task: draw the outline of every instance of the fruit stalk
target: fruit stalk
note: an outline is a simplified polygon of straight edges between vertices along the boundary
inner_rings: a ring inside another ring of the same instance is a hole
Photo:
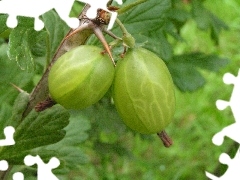
[[[135,48],[133,47],[135,47],[135,40],[132,36],[127,30],[120,20],[119,20],[117,17],[116,22],[119,26],[123,34],[122,40],[123,42],[124,47]],[[125,52],[126,48],[124,50]]]
[[[167,148],[171,146],[173,143],[172,139],[170,138],[166,132],[167,131],[162,130],[164,131],[162,131],[158,133],[157,134],[162,141],[165,147],[167,147]]]

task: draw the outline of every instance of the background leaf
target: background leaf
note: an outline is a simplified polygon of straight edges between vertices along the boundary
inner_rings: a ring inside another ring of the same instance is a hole
[[[123,13],[125,14],[119,16],[123,23],[130,33],[134,34],[136,32],[141,33],[151,31],[157,29],[159,29],[164,23],[165,14],[169,9],[171,6],[171,2],[168,0],[162,0],[160,1],[148,1],[137,6],[126,13]],[[132,0],[127,0],[124,4],[124,5],[135,1]]]
[[[193,0],[192,5],[192,10],[193,16],[196,21],[199,28],[205,30],[210,29],[211,31],[211,36],[214,41],[218,44],[218,36],[222,29],[223,30],[227,30],[228,28],[228,26],[221,20],[212,13],[207,9],[205,8],[201,2],[197,0]]]
[[[21,88],[25,88],[25,90],[28,90],[29,86],[28,85],[32,83],[32,79],[34,75],[34,73],[33,72],[29,73],[20,69],[16,64],[16,62],[14,61],[9,60],[8,56],[7,55],[8,45],[6,44],[1,44],[0,47],[0,65],[1,63],[0,70],[0,77],[1,75],[0,84],[0,102],[11,103],[13,104],[13,99],[17,96],[18,92],[17,91],[10,83],[12,83],[20,87]]]
[[[194,91],[203,86],[205,82],[205,78],[203,77],[199,71],[199,69],[204,69],[217,72],[218,71],[229,63],[229,60],[225,58],[221,58],[216,55],[210,54],[212,55],[207,55],[203,53],[193,53],[189,54],[185,54],[183,55],[174,56],[172,60],[167,63],[167,65],[173,78],[173,80],[176,86],[182,91]]]
[[[4,129],[6,127],[5,123],[6,123],[9,118],[10,120],[11,114],[11,107],[10,105],[6,103],[2,103],[0,106],[1,111],[0,112],[0,129]],[[5,138],[5,136],[2,130],[0,133],[0,138],[3,139]]]

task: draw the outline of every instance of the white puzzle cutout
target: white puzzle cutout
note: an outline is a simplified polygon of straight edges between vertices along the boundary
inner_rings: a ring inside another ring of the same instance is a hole
[[[6,171],[8,168],[8,162],[5,160],[1,160],[0,163],[0,171]]]
[[[223,78],[224,83],[227,84],[232,84],[234,85],[232,93],[229,102],[222,100],[217,100],[216,105],[219,110],[223,110],[229,106],[231,108],[235,121],[236,122],[224,128],[213,136],[212,140],[215,145],[219,146],[223,144],[224,138],[226,136],[239,143],[240,145],[240,134],[239,136],[240,128],[240,109],[239,111],[240,105],[240,70],[239,68],[238,75],[237,77],[236,77],[229,73],[226,73]],[[211,178],[213,180],[239,180],[240,178],[240,173],[239,169],[240,165],[240,150],[239,148],[234,158],[232,160],[226,153],[222,153],[220,156],[219,160],[222,164],[226,164],[228,165],[228,169],[227,170],[221,177],[217,177],[207,172],[205,172],[207,177]]]
[[[224,83],[227,84],[233,84],[234,86],[231,97],[229,102],[222,100],[218,100],[216,103],[216,105],[219,110],[223,110],[224,109],[228,106],[230,106],[235,120],[236,122],[224,128],[218,133],[213,137],[213,143],[217,145],[221,145],[223,142],[224,136],[227,136],[240,144],[240,138],[239,134],[240,128],[240,108],[239,110],[240,104],[240,71],[239,69],[238,76],[236,77],[229,73],[226,73],[223,78]]]
[[[25,165],[30,166],[37,164],[37,170],[38,180],[60,180],[52,173],[52,169],[53,169],[57,168],[60,164],[60,162],[56,157],[52,157],[47,164],[44,163],[40,157],[41,156],[33,156],[29,155],[25,157],[24,160]]]
[[[15,130],[12,126],[8,126],[6,127],[5,127],[3,132],[5,137],[5,139],[1,139],[0,142],[0,147],[3,146],[10,146],[15,144],[14,138],[13,137]],[[8,168],[8,162],[5,160],[0,160],[0,171],[6,171]]]
[[[14,145],[15,143],[14,139],[13,138],[13,137],[15,130],[12,126],[8,126],[4,128],[4,131],[5,139],[0,140],[0,147],[3,146],[7,146]]]
[[[18,25],[17,16],[33,17],[35,19],[34,26],[35,30],[40,30],[44,27],[44,23],[40,20],[40,16],[48,11],[52,9],[55,9],[58,14],[59,14],[60,18],[66,22],[69,27],[75,28],[78,26],[79,22],[77,18],[70,18],[69,16],[74,0],[4,0],[0,1],[0,13],[8,14],[9,16],[7,20],[7,26],[11,28],[15,28]]]
[[[12,178],[14,179],[12,180],[24,180],[24,176],[21,172],[18,172],[14,173]]]
[[[55,9],[55,10],[63,21],[65,21],[68,26],[72,28],[77,28],[79,24],[79,20],[77,18],[69,17],[69,15],[75,0],[0,0],[0,14],[8,14],[7,22],[6,23],[9,28],[14,28],[18,25],[17,16],[21,16],[30,17],[34,18],[34,29],[38,31],[44,28],[44,23],[39,17],[51,9]],[[109,11],[107,8],[107,4],[108,0],[77,0],[77,1],[90,4],[92,7],[88,10],[87,15],[90,19],[97,17],[97,9],[100,8],[110,13],[111,13],[111,17],[108,29],[112,28],[117,16],[117,12]],[[122,4],[122,0],[114,0],[120,5]]]
[[[240,173],[239,169],[240,165],[240,152],[239,154],[240,149],[239,148],[234,158],[232,160],[229,155],[225,153],[222,153],[219,158],[219,161],[223,164],[229,165],[228,166],[228,168],[226,172],[220,177],[216,177],[216,176],[211,174],[207,172],[206,171],[206,176],[212,180],[239,180],[240,178]]]

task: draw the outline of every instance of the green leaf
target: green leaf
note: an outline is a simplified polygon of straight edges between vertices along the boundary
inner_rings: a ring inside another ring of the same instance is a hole
[[[54,54],[61,42],[64,37],[69,29],[69,28],[64,21],[62,21],[56,12],[52,10],[53,11],[48,11],[48,12],[42,15],[42,16],[45,26],[49,38],[47,44],[47,51],[49,54],[50,59],[52,58]]]
[[[136,6],[125,13],[119,16],[119,17],[126,28],[134,37],[139,44],[144,42],[145,46],[144,47],[154,52],[159,55],[162,59],[167,60],[171,59],[173,52],[172,48],[167,39],[166,34],[162,29],[165,25],[168,12],[171,7],[171,0],[163,0],[161,1],[147,1],[143,3]],[[127,0],[124,4],[126,6],[131,3],[136,1],[131,0]]]
[[[3,130],[6,126],[6,123],[9,118],[10,120],[11,113],[11,109],[12,109],[10,105],[4,102],[4,104],[3,102],[0,106],[1,111],[0,112],[0,130]],[[0,131],[0,138],[2,139],[6,138],[5,137],[3,133],[3,131]]]
[[[171,63],[168,64],[168,67],[173,79],[174,83],[180,90],[184,92],[189,91],[194,91],[201,87],[205,84],[205,80],[204,78],[192,65],[179,62],[173,64]]]
[[[151,51],[155,53],[161,58],[165,61],[167,61],[171,59],[173,55],[173,50],[172,46],[168,41],[166,36],[163,31],[163,30],[159,29],[161,30],[151,32],[147,35],[141,35],[142,37],[140,38],[145,38],[145,40],[142,39],[143,42],[145,42],[144,45],[145,48],[150,50]],[[138,35],[137,37],[139,37]]]
[[[42,37],[42,31],[38,32],[33,29],[34,23],[33,25],[34,22],[32,18],[19,17],[18,19],[19,23],[17,27],[12,30],[9,37],[9,41],[8,54],[10,60],[15,61],[16,61],[19,67],[23,70],[27,70],[30,72],[34,70],[35,68],[35,64],[34,57],[32,52],[32,48],[35,47],[38,40],[38,36]]]
[[[8,15],[2,14],[0,14],[0,34],[7,30],[8,28],[6,24],[7,19]]]
[[[70,113],[71,115],[69,120],[70,122],[67,127],[63,128],[66,132],[66,134],[64,138],[60,141],[54,144],[51,144],[43,147],[37,148],[31,151],[31,154],[36,154],[40,155],[41,158],[48,161],[51,157],[55,156],[56,157],[60,160],[61,164],[59,168],[54,171],[54,174],[56,174],[59,176],[64,176],[61,178],[66,178],[68,173],[77,169],[79,169],[79,165],[88,162],[88,158],[80,147],[83,142],[88,138],[88,134],[85,132],[90,129],[90,123],[86,117],[81,112],[77,111],[71,111]]]
[[[100,155],[103,157],[105,156],[109,156],[110,153],[112,153],[116,154],[120,156],[125,156],[123,155],[127,156],[126,155],[130,157],[132,155],[130,151],[126,148],[119,142],[113,144],[109,143],[105,143],[101,142],[97,141],[99,142],[95,142],[94,147],[95,151]]]
[[[182,24],[182,25],[191,17],[189,12],[182,8],[172,8],[168,13],[167,15],[169,19],[170,19],[174,22],[176,23],[174,24]]]
[[[20,124],[16,129],[14,135],[15,145],[11,146],[4,146],[2,150],[0,159],[5,159],[11,164],[22,164],[23,159],[29,152],[29,150],[42,146],[55,143],[61,140],[65,135],[65,131],[62,129],[69,124],[69,114],[61,105],[56,105],[48,109],[39,113],[33,110]]]
[[[0,84],[0,103],[13,103],[14,100],[18,93],[16,90],[10,83],[12,83],[22,88],[27,88],[28,85],[31,84],[32,78],[34,74],[33,73],[29,73],[26,71],[20,70],[15,61],[10,61],[7,55],[8,46],[9,45],[5,43],[1,45],[0,46],[0,62],[1,66],[0,67],[0,77],[1,75]]]
[[[31,47],[30,43],[29,45],[29,40],[34,37],[33,34],[34,30],[32,30],[25,28],[16,28],[11,32],[10,37],[8,54],[11,61],[16,61],[18,65],[22,70],[26,70],[31,71],[35,68],[35,64],[33,58],[33,56],[30,49]]]
[[[32,47],[31,46],[31,51],[34,56],[42,57],[45,56],[46,52],[47,45],[47,41],[48,35],[46,31],[39,31],[41,32],[37,33],[33,43],[31,43]]]
[[[163,30],[165,33],[170,35],[178,41],[183,41],[185,40],[181,37],[180,30],[181,29],[178,24],[177,26],[176,23],[172,22],[169,20],[165,25],[163,28]]]
[[[219,42],[219,35],[222,30],[227,30],[230,28],[227,25],[216,16],[214,14],[210,13],[211,19],[212,19],[211,30],[211,37],[215,42],[217,45]]]
[[[228,28],[228,26],[221,20],[207,9],[204,7],[203,3],[202,3],[197,0],[193,0],[192,5],[192,10],[193,18],[196,20],[197,24],[200,29],[205,30],[210,29],[211,31],[211,36],[214,41],[218,44],[218,36],[222,29],[223,30],[227,30]]]
[[[32,18],[23,18],[25,17],[18,18],[20,24],[16,28],[11,31],[9,38],[9,44],[8,55],[11,60],[16,61],[19,67],[24,70],[33,71],[35,68],[35,56],[43,56],[48,53],[47,57],[49,62],[63,38],[69,28],[59,17],[54,11],[49,11],[43,15],[43,18],[47,32],[45,31],[40,31],[38,32],[33,29],[34,25],[34,22]]]
[[[134,35],[134,33],[139,33],[151,31],[157,29],[158,29],[163,26],[165,18],[166,12],[170,9],[171,5],[171,1],[169,0],[162,0],[160,1],[147,1],[135,7],[123,14],[119,16],[125,27]],[[128,0],[123,4],[134,2],[133,0]]]
[[[91,121],[93,128],[91,129],[95,132],[92,133],[97,133],[97,134],[103,131],[108,134],[115,133],[119,136],[124,133],[126,129],[126,125],[124,124],[116,110],[115,106],[108,100],[111,98],[107,97],[104,97],[101,101],[90,107],[84,110],[83,112]]]
[[[172,60],[167,63],[167,65],[173,78],[173,80],[176,86],[182,91],[194,91],[203,86],[205,82],[205,80],[203,76],[198,72],[199,68],[211,71],[215,71],[216,72],[227,65],[229,61],[228,59],[218,57],[217,55],[212,55],[214,54],[207,55],[203,53],[193,53],[189,54],[185,54],[183,55],[174,56]]]
[[[12,117],[10,122],[7,124],[10,125],[16,128],[22,120],[22,115],[24,112],[28,104],[29,100],[29,94],[25,92],[23,92],[19,93],[19,94],[15,100],[13,107],[12,113]]]
[[[181,29],[187,22],[191,17],[191,13],[188,12],[182,4],[182,2],[181,1],[180,5],[175,5],[174,3],[174,7],[167,13],[167,20],[166,20],[164,28],[163,28],[166,34],[169,34],[177,40],[179,41],[183,41],[183,40],[180,35],[180,31]]]

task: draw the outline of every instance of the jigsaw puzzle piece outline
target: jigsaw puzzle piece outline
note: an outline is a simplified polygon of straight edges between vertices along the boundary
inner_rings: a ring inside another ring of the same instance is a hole
[[[223,110],[227,108],[230,104],[230,103],[224,100],[217,100],[216,103],[217,108],[222,111]]]
[[[234,117],[235,121],[236,122],[222,129],[221,131],[214,135],[214,136],[212,139],[213,143],[218,146],[222,144],[224,140],[225,135],[226,136],[239,143],[240,145],[240,137],[238,136],[238,132],[240,128],[240,119],[239,106],[238,106],[240,98],[240,70],[239,68],[238,75],[239,76],[235,76],[230,73],[225,73],[223,77],[223,82],[226,84],[232,84],[234,85],[233,89],[229,102],[224,100],[218,100],[216,101],[216,105],[219,110],[223,110],[227,108],[228,106],[230,107]]]
[[[239,110],[240,94],[240,69],[238,72],[238,76],[236,76],[236,77],[230,74],[225,77],[225,79],[227,78],[226,82],[227,81],[231,83],[235,85],[234,86],[231,97],[230,96],[230,101],[229,101],[231,109],[232,109],[233,114],[235,121],[240,123],[240,115]]]
[[[219,157],[219,159],[220,163],[228,165],[228,168],[226,172],[220,177],[218,177],[206,171],[205,172],[206,176],[212,180],[227,180],[231,179],[232,180],[236,180],[240,179],[240,173],[239,169],[240,163],[240,150],[239,148],[234,158],[232,160],[229,155],[225,153],[222,153]]]
[[[0,160],[0,171],[6,171],[8,169],[8,165],[9,166],[7,161],[5,160]]]
[[[49,161],[49,162],[45,164],[42,159],[41,159],[39,155],[34,156],[30,155],[27,155],[24,159],[24,161],[25,165],[30,166],[37,164],[38,168],[37,167],[38,180],[43,180],[47,179],[56,180],[60,180],[52,173],[52,169],[53,169],[57,168],[60,164],[60,162],[56,157],[52,157]]]
[[[75,28],[79,25],[79,21],[78,19],[73,17],[69,17],[70,12],[72,8],[74,1],[74,0],[43,0],[34,0],[36,1],[30,0],[4,0],[0,1],[0,13],[7,14],[9,15],[6,22],[7,26],[11,28],[15,28],[18,25],[17,16],[21,16],[30,17],[34,18],[34,29],[38,31],[44,28],[44,24],[40,17],[42,15],[48,11],[52,9],[55,9],[61,19],[65,21],[71,28]]]
[[[228,73],[224,74],[223,78],[223,82],[226,84],[232,84],[234,85],[231,96],[229,102],[228,102],[224,100],[218,100],[216,101],[216,105],[219,110],[223,110],[227,108],[228,105],[230,107],[234,117],[235,121],[236,122],[224,128],[213,136],[212,140],[214,144],[219,146],[223,144],[224,138],[225,136],[230,138],[240,144],[240,138],[238,135],[238,133],[240,129],[240,115],[239,111],[240,89],[240,68],[237,76],[235,76],[230,73]],[[206,176],[211,179],[214,180],[236,180],[240,179],[240,173],[239,169],[240,165],[240,148],[239,148],[234,158],[232,160],[229,155],[225,153],[222,153],[219,157],[219,159],[220,163],[228,165],[228,169],[227,170],[221,177],[217,177],[209,172],[205,171]]]
[[[41,30],[44,26],[44,24],[41,19],[38,17],[51,9],[52,4],[49,1],[48,5],[43,9],[39,7],[41,7],[41,4],[39,4],[39,1],[24,0],[20,1],[14,0],[3,0],[1,1],[0,2],[0,13],[8,14],[7,23],[6,21],[7,26],[11,28],[15,28],[18,24],[17,16],[21,16],[30,17],[34,18],[34,26],[35,30]],[[12,5],[13,3],[14,5],[14,6]],[[28,5],[28,6],[25,5],[29,4]]]
[[[5,139],[1,139],[0,142],[0,147],[3,146],[10,146],[15,144],[14,138],[13,138],[15,130],[12,126],[8,126],[4,128],[4,133]]]
[[[74,28],[74,29],[78,27],[79,23],[79,19],[75,17],[69,17],[71,11],[74,3],[76,1],[74,0],[57,0],[56,4],[54,8],[58,14],[61,19],[66,22],[66,23],[69,27]],[[64,3],[67,1],[69,3]],[[58,2],[62,1],[61,2],[61,3]]]
[[[212,141],[214,144],[219,146],[223,144],[224,138],[225,136],[228,137],[233,140],[239,143],[240,145],[240,136],[238,136],[238,135],[240,128],[240,123],[234,123],[224,128],[219,132],[214,135],[212,139]]]
[[[226,84],[232,84],[234,85],[233,90],[231,96],[229,100],[229,102],[222,100],[218,100],[216,101],[216,105],[219,110],[223,110],[224,109],[228,106],[230,106],[231,109],[235,120],[237,123],[237,121],[240,122],[240,120],[239,105],[238,106],[240,99],[240,70],[239,68],[238,74],[239,75],[235,76],[230,73],[225,73],[223,77],[223,82]]]
[[[14,173],[12,177],[13,179],[14,180],[24,180],[24,176],[23,173],[19,172],[15,172],[17,173]]]

